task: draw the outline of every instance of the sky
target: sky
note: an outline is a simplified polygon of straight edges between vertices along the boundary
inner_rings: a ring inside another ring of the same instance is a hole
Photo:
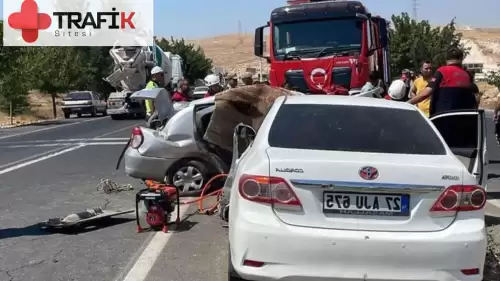
[[[286,4],[286,0],[176,0],[155,0],[155,35],[163,37],[168,37],[172,36],[180,38],[195,39],[230,33],[243,32],[252,32],[257,27],[265,24],[269,19],[272,9]],[[418,0],[418,20],[428,20],[433,24],[447,24],[454,16],[459,25],[467,25],[473,27],[500,27],[500,18],[497,13],[500,9],[500,0]],[[404,12],[412,13],[412,0],[361,0],[373,15],[379,15],[389,19],[392,14]],[[21,1],[19,0],[0,0],[3,7],[3,1]],[[4,12],[0,5],[0,18]]]

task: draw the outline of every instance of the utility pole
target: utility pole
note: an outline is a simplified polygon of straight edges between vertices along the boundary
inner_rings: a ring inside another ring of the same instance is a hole
[[[412,0],[412,16],[413,20],[417,21],[418,19],[418,0]]]

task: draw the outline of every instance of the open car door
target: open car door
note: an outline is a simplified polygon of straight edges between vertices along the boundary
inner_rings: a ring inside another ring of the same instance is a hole
[[[158,114],[158,119],[162,122],[166,120],[171,118],[175,112],[173,105],[171,101],[169,93],[163,88],[156,88],[152,89],[146,89],[135,92],[129,97],[133,100],[136,101],[154,100],[155,110]]]
[[[486,133],[486,118],[484,110],[460,110],[441,113],[433,116],[430,119],[438,130],[452,151],[458,159],[462,161],[472,175],[476,176],[478,184],[486,188],[488,174],[487,169],[488,161]]]

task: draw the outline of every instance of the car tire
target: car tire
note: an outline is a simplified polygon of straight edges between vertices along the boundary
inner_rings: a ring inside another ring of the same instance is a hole
[[[182,180],[192,181],[194,179],[188,177],[196,177],[199,173],[201,176],[201,180],[199,184],[199,188],[191,189],[187,191],[183,191],[183,186],[177,186],[180,190],[180,196],[199,196],[204,186],[211,177],[210,170],[207,164],[196,160],[181,160],[176,164],[171,167],[167,173],[167,184],[174,185],[175,187],[175,182]],[[184,179],[182,179],[182,175],[179,179],[178,173],[184,173]],[[189,175],[188,170],[192,169],[191,175]]]
[[[63,115],[64,113],[64,118],[67,119],[69,119],[71,115],[69,112],[64,112]]]
[[[97,115],[97,110],[94,106],[94,108],[92,108],[91,115],[92,117],[96,117]]]

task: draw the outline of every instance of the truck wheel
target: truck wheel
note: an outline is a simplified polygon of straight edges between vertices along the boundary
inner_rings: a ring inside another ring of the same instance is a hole
[[[65,119],[69,119],[71,115],[69,112],[64,112],[64,117]]]
[[[91,116],[94,117],[98,116],[97,115],[97,109],[94,107],[91,112]]]

